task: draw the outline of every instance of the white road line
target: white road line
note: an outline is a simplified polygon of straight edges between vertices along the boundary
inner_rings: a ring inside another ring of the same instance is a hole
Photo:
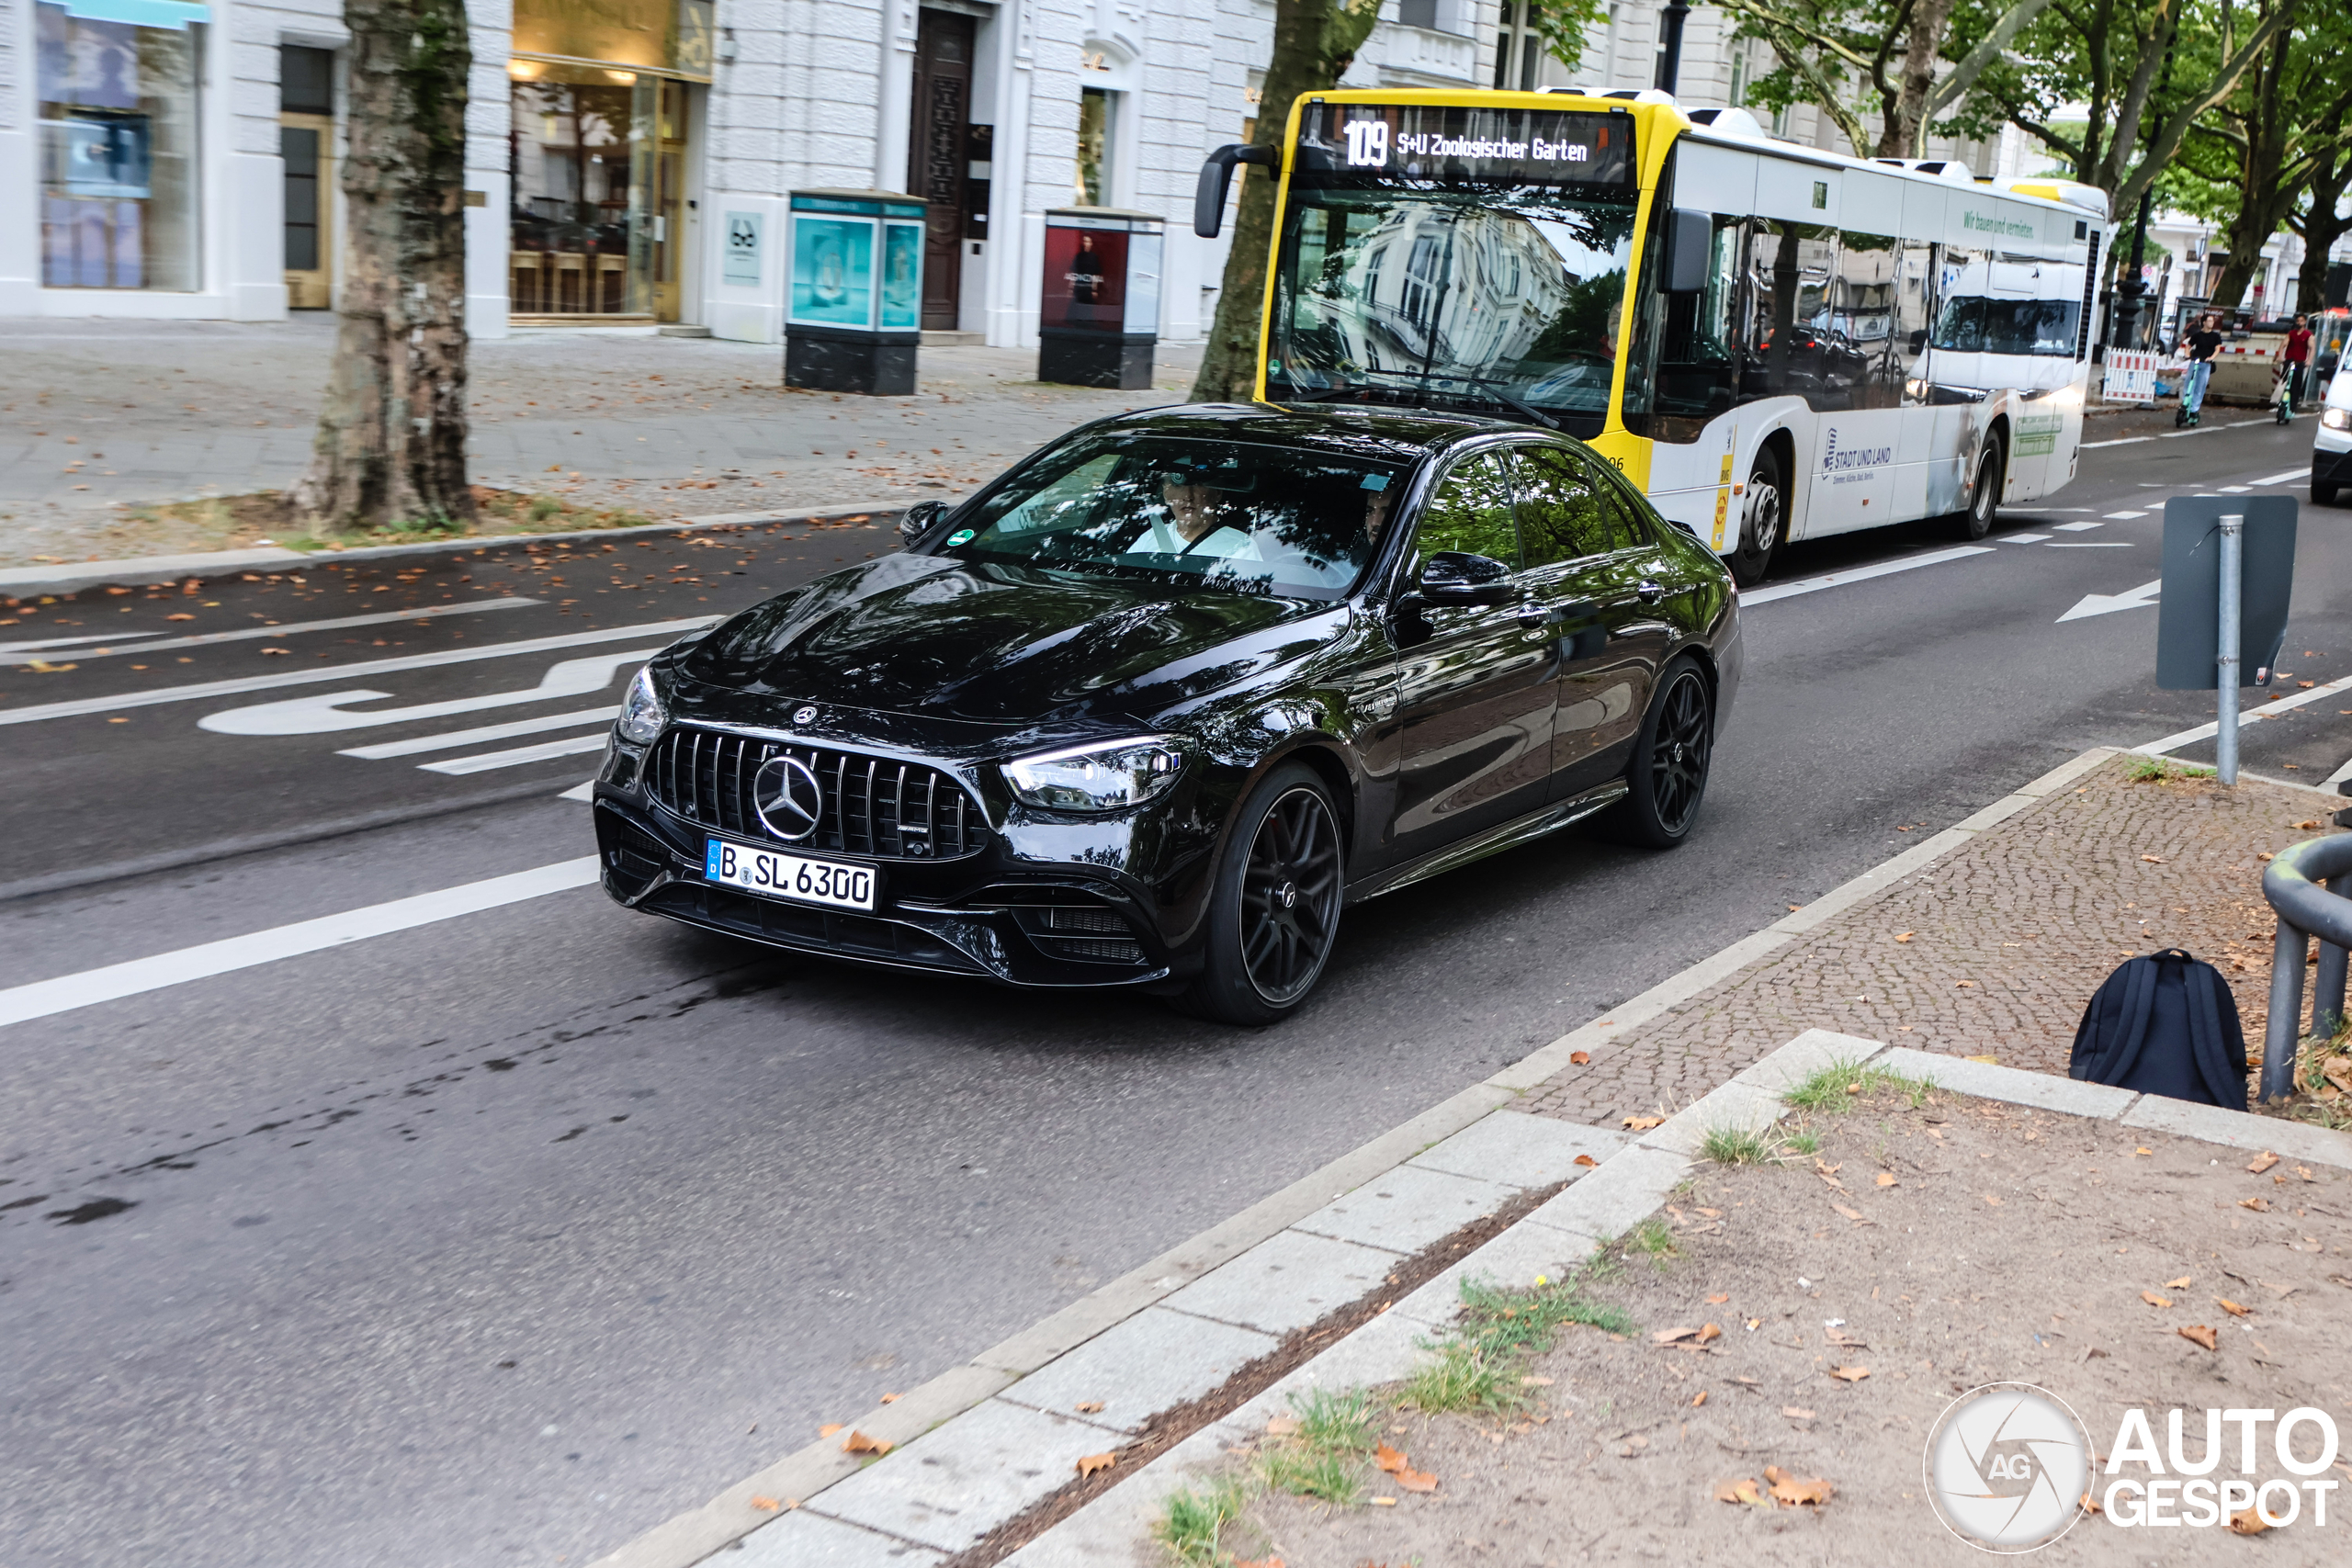
[[[2262,704],[2259,707],[2241,714],[2238,721],[2241,728],[2274,716],[2352,689],[2352,675],[2312,689]],[[2199,740],[2213,738],[2218,732],[2218,720],[2170,735],[2134,749],[2140,755],[2161,756]]]
[[[2155,438],[2153,434],[2133,437],[2117,438],[2096,442],[2084,442],[2078,444],[2078,449],[2084,450],[2151,441]]]
[[[2094,530],[2103,526],[2103,523],[2097,521],[2078,521],[2053,525],[2056,532],[2081,532]],[[2121,515],[2137,517],[2145,514],[2141,513],[2129,513]]]
[[[528,746],[420,764],[422,770],[457,776],[601,750],[608,739],[602,732],[581,737],[573,737]]]
[[[2258,488],[2301,482],[2310,477],[2311,468],[2307,465],[2267,478],[2254,481],[2254,487]]]
[[[1963,546],[1878,563],[1742,592],[1739,597],[1743,608],[1968,557],[1994,552],[1989,546]]]
[[[557,798],[564,800],[586,803],[592,801],[594,780],[591,779],[560,794]]]
[[[710,625],[721,617],[709,615],[394,658],[41,705],[16,710],[0,708],[0,727],[300,685],[348,680],[376,674],[462,663],[652,636],[675,636]]]
[[[2127,520],[2139,518],[2147,515],[2146,510],[2123,510],[2104,514],[2105,520]],[[2078,524],[2070,526],[2080,527],[2089,525]]]
[[[2136,547],[2129,541],[2049,541],[2045,547],[2084,548]]]
[[[340,618],[256,626],[139,642],[134,646],[103,647],[90,652],[76,652],[77,660],[117,657],[134,657],[159,651],[243,640],[276,637],[460,615],[530,607],[543,602],[524,596],[504,598],[434,606],[397,613],[379,613]],[[100,644],[129,640],[100,636],[80,640]],[[0,657],[0,665],[23,665],[33,660]],[[35,645],[6,645],[3,652]],[[154,633],[141,633],[141,637],[154,637]]]
[[[2208,425],[2146,435],[2079,443],[2079,449],[2088,449],[2143,442],[2159,438],[2166,439],[2214,433],[2271,423],[2264,420],[2248,420],[2220,425]]]
[[[72,649],[144,637],[154,637],[161,634],[151,632],[132,632],[119,639],[104,634],[86,636],[72,636],[0,643],[0,656]],[[0,662],[24,665],[40,660],[37,660],[0,659]]]
[[[2002,543],[2031,544],[2044,542],[2050,537],[2047,534],[2021,533],[1998,536],[1996,542]]]
[[[351,712],[349,705],[386,699],[391,694],[366,688],[309,694],[304,696],[229,708],[202,716],[198,727],[209,732],[254,736],[308,735],[401,724],[584,695],[605,690],[623,670],[639,665],[662,651],[657,645],[556,661],[533,686],[398,707]]]
[[[376,760],[441,750],[587,724],[611,723],[615,710],[613,704],[594,708],[480,727],[407,739],[340,750],[336,754],[366,760]]]
[[[2337,784],[2352,779],[2352,760],[2348,760],[2323,782],[2322,788]]]
[[[2252,487],[2245,485],[2227,485],[2219,487],[2218,493],[2246,493]]]
[[[156,955],[0,990],[0,1027],[49,1016],[587,886],[598,880],[598,857],[592,855]]]

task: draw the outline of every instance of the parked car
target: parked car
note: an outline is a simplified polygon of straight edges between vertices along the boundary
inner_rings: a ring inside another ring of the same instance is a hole
[[[928,502],[902,520],[905,550],[817,578],[668,649],[632,684],[593,796],[605,889],[626,907],[786,948],[1027,987],[1147,987],[1233,1024],[1268,1024],[1299,1007],[1325,973],[1346,907],[1592,817],[1644,845],[1672,847],[1692,831],[1741,665],[1736,595],[1723,564],[1576,440],[1477,417],[1348,408],[1207,405],[1125,415],[1071,432],[954,509]]]

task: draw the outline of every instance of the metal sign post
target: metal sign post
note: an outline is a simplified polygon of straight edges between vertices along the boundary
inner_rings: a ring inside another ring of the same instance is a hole
[[[2216,766],[2221,784],[2233,786],[2238,773],[2239,678],[2241,657],[2242,562],[2245,517],[2233,513],[2220,518],[2217,678],[2219,698],[2216,741]]]

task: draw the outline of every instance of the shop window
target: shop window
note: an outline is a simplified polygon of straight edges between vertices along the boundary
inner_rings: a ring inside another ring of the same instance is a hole
[[[510,143],[512,188],[511,309],[519,315],[651,315],[654,225],[649,201],[658,171],[654,125],[661,82],[625,71],[534,66],[534,77],[513,82]]]
[[[1106,206],[1110,186],[1110,165],[1114,108],[1113,96],[1108,90],[1089,87],[1082,89],[1077,150],[1077,165],[1073,194],[1075,204],[1084,206]]]
[[[206,6],[177,0],[40,0],[35,8],[42,195],[42,281],[49,287],[191,291],[198,288],[196,165],[197,90]]]

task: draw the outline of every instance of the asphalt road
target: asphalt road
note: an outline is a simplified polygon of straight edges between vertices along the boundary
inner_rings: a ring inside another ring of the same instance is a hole
[[[2219,429],[2139,439],[2091,450],[2057,508],[2008,514],[1983,551],[1909,565],[1951,542],[1914,528],[1794,548],[1781,583],[1873,564],[1905,568],[1842,585],[1750,599],[1747,675],[1694,840],[1660,857],[1566,836],[1354,911],[1320,999],[1283,1029],[1246,1034],[1184,1021],[1148,1000],[1022,995],[776,955],[618,910],[590,886],[479,908],[423,897],[591,853],[586,808],[571,798],[634,660],[688,623],[886,547],[888,535],[854,526],[435,558],[10,608],[0,686],[15,825],[0,889],[0,1018],[100,992],[105,966],[181,953],[143,988],[0,1027],[0,1553],[12,1566],[582,1563],[898,1390],[922,1381],[2095,743],[2142,743],[2211,717],[2211,696],[2153,689],[2154,607],[2060,620],[2087,595],[2121,595],[2157,576],[2162,497],[2225,484],[2301,495],[2312,426]],[[2352,510],[2305,508],[2285,687],[2352,675]],[[2317,782],[2352,755],[2352,691],[2245,732],[2248,768]],[[410,928],[243,968],[212,943],[412,897]]]

